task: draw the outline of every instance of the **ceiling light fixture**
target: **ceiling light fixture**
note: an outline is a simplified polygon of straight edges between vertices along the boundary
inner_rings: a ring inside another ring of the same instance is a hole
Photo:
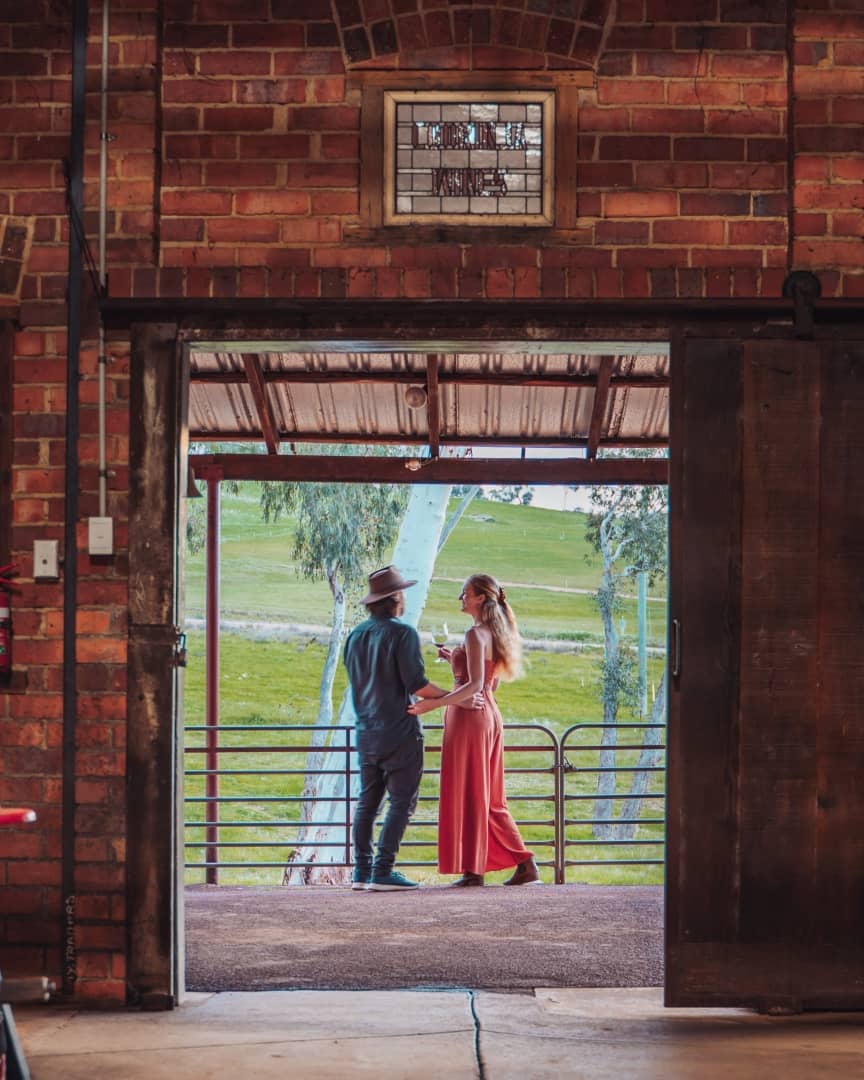
[[[411,409],[419,409],[425,406],[427,402],[427,393],[424,387],[419,385],[409,385],[405,390],[404,398],[407,406]]]

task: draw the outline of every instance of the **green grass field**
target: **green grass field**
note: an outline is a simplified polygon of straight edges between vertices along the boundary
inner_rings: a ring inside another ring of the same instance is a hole
[[[526,637],[550,637],[600,642],[602,636],[592,595],[552,589],[597,589],[600,561],[585,542],[585,515],[477,500],[469,508],[439,556],[421,624],[446,618],[455,631],[460,625],[458,597],[463,579],[470,573],[482,569],[504,581],[529,583],[533,588],[508,587],[508,595]],[[221,561],[221,605],[223,618],[310,623],[329,623],[330,597],[326,583],[301,580],[290,557],[294,529],[290,518],[266,525],[260,515],[256,485],[247,484],[238,495],[223,498]],[[205,565],[203,551],[187,560],[187,616],[203,617],[205,602]],[[662,647],[665,637],[665,582],[661,582],[649,605],[648,644]],[[632,640],[636,627],[635,600],[623,600],[621,616],[624,637]]]
[[[598,694],[599,621],[592,595],[552,589],[596,589],[600,566],[584,540],[584,515],[477,501],[458,525],[439,558],[421,627],[446,616],[455,634],[461,630],[457,598],[463,577],[480,566],[511,584],[507,591],[526,637],[551,637],[574,642],[571,652],[528,651],[524,678],[501,687],[498,697],[508,730],[506,763],[508,799],[525,837],[541,861],[552,860],[552,745],[544,727],[560,738],[573,725],[597,723],[600,717]],[[220,871],[219,881],[230,884],[279,884],[282,866],[297,835],[300,802],[256,801],[300,796],[306,752],[290,749],[308,744],[310,733],[265,731],[268,725],[313,725],[325,648],[315,637],[257,641],[232,633],[221,638],[220,724],[249,726],[252,731],[221,732],[221,745],[239,747],[236,753],[220,753],[220,794],[235,800],[220,806],[220,859],[241,865]],[[278,622],[324,623],[329,618],[329,594],[325,584],[300,581],[291,562],[292,521],[267,526],[261,521],[256,492],[252,488],[223,500],[222,571],[223,617]],[[599,883],[660,883],[662,866],[598,866],[600,860],[660,858],[661,848],[634,842],[602,848],[592,844],[591,827],[574,819],[593,817],[598,751],[582,749],[599,741],[598,729],[575,729],[567,738],[567,758],[575,768],[566,775],[568,860],[585,860],[594,865],[569,867],[566,880]],[[440,713],[427,715],[427,772],[421,790],[421,802],[402,849],[403,860],[426,864],[411,870],[421,881],[437,882],[435,828]],[[204,639],[199,632],[190,634],[185,703],[188,749],[203,746],[203,733],[189,729],[204,723]],[[187,614],[203,615],[204,566],[202,554],[188,559]],[[666,612],[663,581],[649,606],[649,645],[663,646]],[[187,753],[186,797],[193,800],[204,794],[203,754]],[[187,844],[203,844],[203,802],[187,802]],[[656,773],[648,790],[656,796],[642,804],[642,818],[662,818],[662,773]],[[635,632],[635,601],[625,602],[620,624],[626,640]],[[662,839],[663,825],[641,824],[635,839],[642,842]],[[655,687],[662,675],[663,657],[652,653],[648,681]],[[427,667],[432,680],[450,678],[447,666],[435,664],[430,650]],[[635,765],[639,752],[618,750],[618,765]],[[333,694],[337,706],[346,685],[341,665]],[[188,862],[203,861],[203,847],[189,847]],[[344,829],[327,829],[325,838],[344,843]],[[631,774],[621,773],[615,793],[627,792]],[[621,733],[620,743],[639,743],[642,735]],[[202,882],[204,872],[189,868],[187,881]],[[267,868],[242,865],[255,862],[276,864]],[[542,868],[544,881],[553,877],[549,866]],[[281,847],[255,847],[266,841]]]

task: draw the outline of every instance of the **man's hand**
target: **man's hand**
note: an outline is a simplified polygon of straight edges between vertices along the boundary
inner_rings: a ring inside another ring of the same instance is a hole
[[[407,710],[410,715],[420,716],[440,706],[435,697],[429,697],[416,702],[409,706]],[[458,704],[457,707],[469,710],[480,710],[484,708],[486,703],[486,697],[484,691],[478,691],[472,695],[472,697]]]

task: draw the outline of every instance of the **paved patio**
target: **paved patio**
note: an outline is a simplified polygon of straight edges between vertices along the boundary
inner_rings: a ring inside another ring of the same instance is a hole
[[[663,891],[655,886],[534,885],[516,888],[489,885],[479,889],[423,888],[406,893],[353,892],[348,887],[257,887],[195,886],[186,888],[187,988],[196,991],[303,989],[330,990],[377,990],[407,988],[447,988],[532,989],[536,987],[646,987],[663,985]]]

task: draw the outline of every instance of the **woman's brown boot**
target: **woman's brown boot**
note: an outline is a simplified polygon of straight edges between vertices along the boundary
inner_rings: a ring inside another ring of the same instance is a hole
[[[477,874],[465,871],[460,878],[452,882],[449,887],[471,887],[484,885],[484,876],[481,874]]]
[[[512,876],[503,883],[505,885],[521,885],[533,883],[539,881],[539,871],[533,858],[529,858],[518,865]]]

